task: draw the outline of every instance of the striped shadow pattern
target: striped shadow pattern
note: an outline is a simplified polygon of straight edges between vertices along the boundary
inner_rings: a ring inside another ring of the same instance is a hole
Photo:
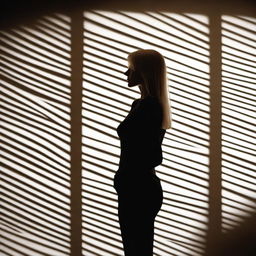
[[[1,154],[1,250],[1,256],[18,255],[30,255],[36,256],[46,255],[67,256],[70,252],[70,121],[70,18],[62,14],[55,14],[42,17],[30,25],[21,25],[6,31],[1,31]]]
[[[83,159],[82,179],[83,255],[122,255],[122,247],[117,214],[117,196],[113,188],[113,176],[118,167],[120,149],[116,128],[127,114],[133,99],[140,97],[138,88],[128,88],[123,73],[127,69],[127,54],[139,48],[150,48],[161,52],[166,60],[172,109],[173,129],[168,131],[163,142],[164,159],[162,165],[156,168],[157,174],[161,179],[164,192],[163,206],[156,219],[154,256],[170,255],[179,256],[204,254],[209,212],[208,198],[209,194],[209,131],[211,127],[209,120],[209,64],[210,60],[209,43],[209,22],[207,16],[187,13],[179,14],[164,12],[117,12],[91,11],[84,12],[83,91],[82,127]],[[70,52],[70,18],[62,13],[43,17],[30,26],[21,26],[1,33],[1,223],[1,255],[52,255],[61,256],[70,255],[70,102],[71,57]],[[222,20],[222,145],[222,228],[224,232],[230,230],[256,211],[255,142],[255,47],[255,35],[256,19],[248,17],[224,15]]]
[[[222,18],[222,112],[222,228],[224,232],[232,229],[240,224],[245,218],[249,217],[256,212],[256,112],[256,33],[256,19],[244,16],[230,16],[224,15]]]
[[[163,144],[164,159],[162,164],[156,168],[157,174],[161,179],[164,192],[164,200],[162,208],[156,219],[155,230],[154,254],[158,256],[163,255],[202,255],[204,251],[207,228],[208,214],[208,192],[209,118],[209,35],[208,18],[202,15],[190,14],[180,14],[157,12],[143,12],[143,13],[93,11],[84,13],[84,41],[83,102],[83,170],[82,174],[83,194],[83,255],[122,255],[122,247],[117,214],[117,196],[113,188],[113,176],[118,167],[120,149],[116,129],[117,125],[126,117],[133,99],[140,97],[138,88],[128,88],[126,78],[123,74],[127,69],[127,54],[139,48],[148,48],[157,50],[165,57],[167,68],[172,109],[173,129],[167,131]]]

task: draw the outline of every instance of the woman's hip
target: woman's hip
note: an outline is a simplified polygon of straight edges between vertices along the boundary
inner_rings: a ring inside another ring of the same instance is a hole
[[[143,174],[135,174],[126,172],[120,173],[122,172],[117,172],[114,177],[114,187],[118,193],[120,189],[121,190],[125,190],[126,192],[139,191],[143,192],[144,191],[151,192],[162,191],[161,183],[159,178],[158,177],[154,172],[150,172]]]

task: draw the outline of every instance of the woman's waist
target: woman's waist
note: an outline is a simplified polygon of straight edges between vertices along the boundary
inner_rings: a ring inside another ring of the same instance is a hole
[[[155,168],[138,168],[122,167],[120,166],[116,173],[120,174],[133,175],[146,175],[150,174],[155,175],[156,173]]]
[[[135,181],[141,183],[139,182],[144,182],[153,180],[157,179],[158,181],[159,179],[157,176],[154,168],[146,170],[134,170],[122,169],[118,169],[116,173],[115,172],[114,180],[124,181],[128,182],[131,181],[133,182],[135,186]]]

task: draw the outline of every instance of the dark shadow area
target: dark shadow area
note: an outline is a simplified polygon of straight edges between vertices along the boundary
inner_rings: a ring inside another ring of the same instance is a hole
[[[207,256],[216,256],[214,255],[223,256],[231,255],[238,256],[251,256],[255,255],[256,247],[256,214],[254,213],[248,216],[250,217],[245,218],[243,222],[233,229],[224,233],[218,238],[216,238],[212,243],[211,253],[207,254]]]
[[[241,13],[239,14],[245,13],[249,16],[254,16],[256,12],[256,8],[253,0],[226,0],[222,1],[198,0],[193,1],[181,0],[167,1],[169,0],[158,0],[157,2],[148,0],[142,0],[138,1],[134,0],[124,1],[113,0],[109,1],[99,0],[74,0],[76,1],[68,0],[63,1],[61,0],[40,0],[36,1],[25,0],[21,1],[15,0],[3,0],[1,8],[1,27],[7,27],[22,23],[28,24],[42,15],[50,14],[54,12],[60,12],[64,13],[77,10],[84,9],[126,10],[141,11],[149,10],[156,11],[156,10],[178,12],[205,13],[217,10],[223,13],[236,14]]]

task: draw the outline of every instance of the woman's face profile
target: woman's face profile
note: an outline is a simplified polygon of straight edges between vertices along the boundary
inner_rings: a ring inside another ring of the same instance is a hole
[[[127,71],[124,73],[127,77],[128,85],[128,87],[131,87],[141,84],[142,80],[140,74],[130,67],[129,67]]]

